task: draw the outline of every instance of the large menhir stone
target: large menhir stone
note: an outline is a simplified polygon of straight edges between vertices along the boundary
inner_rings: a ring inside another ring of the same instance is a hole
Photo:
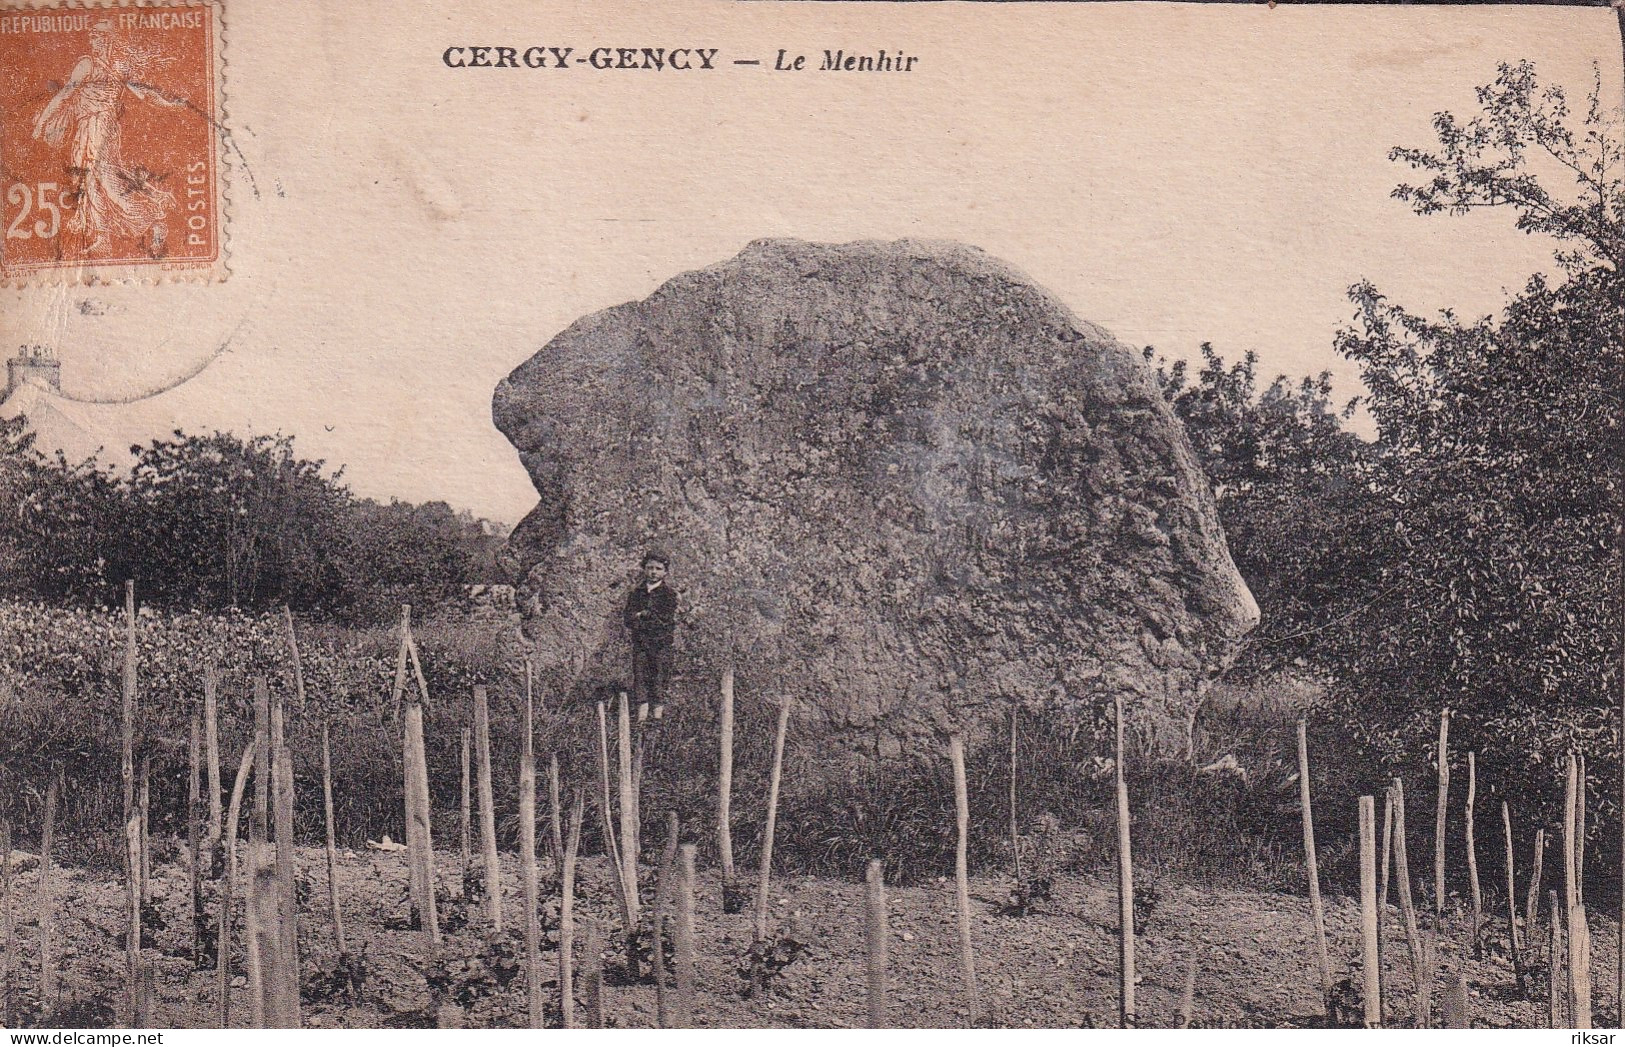
[[[532,562],[530,631],[540,658],[577,687],[625,677],[629,654],[619,612],[647,547],[667,550],[682,600],[674,690],[678,702],[712,701],[722,667],[735,664],[741,688],[795,696],[808,727],[860,751],[889,755],[914,738],[983,725],[1015,703],[1063,712],[1097,710],[1122,693],[1147,747],[1178,753],[1205,682],[1226,664],[1259,612],[1231,561],[1209,488],[1184,434],[1140,356],[1001,261],[959,243],[911,241],[833,245],[764,239],[723,264],[674,277],[645,300],[592,313],[555,338],[496,388],[493,415],[531,475],[541,502],[515,532],[515,547]]]

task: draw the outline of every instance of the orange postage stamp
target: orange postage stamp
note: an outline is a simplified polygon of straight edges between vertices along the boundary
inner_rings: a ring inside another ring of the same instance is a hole
[[[62,5],[0,9],[0,225],[0,278],[9,283],[91,283],[176,276],[213,279],[225,277],[225,219],[221,164],[222,31],[219,4],[206,0],[98,6]]]

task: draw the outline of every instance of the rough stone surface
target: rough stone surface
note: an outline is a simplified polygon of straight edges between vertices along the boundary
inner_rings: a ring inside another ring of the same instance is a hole
[[[1226,664],[1259,612],[1229,556],[1208,484],[1142,358],[1007,265],[976,249],[948,242],[822,244],[765,239],[726,263],[672,278],[645,300],[600,311],[573,324],[498,385],[492,414],[530,472],[541,502],[516,531],[515,545],[529,560],[529,630],[540,660],[575,687],[624,677],[629,656],[619,611],[646,547],[666,549],[682,599],[675,686],[678,701],[714,701],[718,674],[732,660],[742,689],[797,697],[801,724],[853,752],[890,756],[920,739],[1001,720],[1010,705],[1097,713],[1121,692],[1143,747],[1177,754],[1204,683]]]

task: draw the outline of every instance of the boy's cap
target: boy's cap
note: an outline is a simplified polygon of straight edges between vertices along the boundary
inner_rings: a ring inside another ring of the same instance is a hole
[[[663,550],[657,549],[650,549],[644,556],[640,562],[640,567],[645,566],[652,562],[656,562],[669,569],[670,563],[669,557]]]

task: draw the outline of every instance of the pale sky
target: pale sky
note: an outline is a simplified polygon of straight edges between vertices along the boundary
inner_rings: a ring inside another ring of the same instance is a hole
[[[964,240],[1008,261],[1126,342],[1191,357],[1209,339],[1228,357],[1255,348],[1267,373],[1334,370],[1344,396],[1359,392],[1352,372],[1331,352],[1332,334],[1353,315],[1344,289],[1365,277],[1413,309],[1489,313],[1549,259],[1549,246],[1513,230],[1510,213],[1421,219],[1387,194],[1407,172],[1385,159],[1391,145],[1429,145],[1432,113],[1474,111],[1473,87],[1494,79],[1497,61],[1527,58],[1580,103],[1598,62],[1615,105],[1621,95],[1619,25],[1609,9],[1125,4],[741,4],[695,0],[673,5],[394,2],[227,2],[227,126],[232,133],[231,276],[225,283],[0,290],[0,345],[43,341],[64,359],[64,389],[81,398],[120,398],[171,383],[227,347],[195,376],[159,396],[96,411],[114,445],[174,428],[294,433],[301,453],[341,464],[358,495],[446,501],[512,525],[536,500],[517,457],[489,420],[495,383],[580,315],[649,294],[669,276],[728,258],[756,237],[788,236],[825,241],[922,237]],[[464,45],[720,47],[718,72],[446,69],[441,51]],[[772,71],[779,47],[817,63],[824,48],[901,51],[921,58],[910,75]]]

